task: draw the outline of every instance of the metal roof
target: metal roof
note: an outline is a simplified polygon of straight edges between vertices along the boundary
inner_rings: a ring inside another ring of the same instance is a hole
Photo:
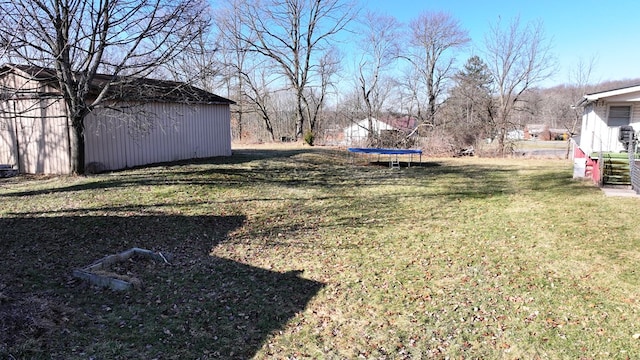
[[[109,84],[109,89],[106,95],[107,100],[151,102],[167,102],[213,104],[234,104],[235,102],[231,100],[182,82],[146,78],[122,76],[116,76],[104,74],[96,74],[91,82],[88,97],[94,98]],[[29,78],[44,83],[59,90],[60,86],[54,69],[30,65],[6,64],[0,68],[0,76],[10,72],[21,72]]]

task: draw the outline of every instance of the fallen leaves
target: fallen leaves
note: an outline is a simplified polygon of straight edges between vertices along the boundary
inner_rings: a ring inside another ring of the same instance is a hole
[[[614,281],[617,269],[631,265],[638,225],[616,211],[591,188],[571,181],[564,163],[481,159],[476,162],[438,161],[437,166],[405,169],[390,176],[386,169],[339,165],[339,150],[326,157],[314,149],[313,164],[305,153],[260,152],[259,158],[242,153],[235,163],[216,162],[135,170],[92,178],[49,182],[31,192],[27,187],[0,189],[6,208],[0,221],[7,236],[0,244],[7,266],[0,276],[0,309],[9,309],[22,296],[36,295],[50,299],[66,294],[61,301],[74,310],[63,314],[55,329],[69,329],[63,336],[43,331],[41,348],[64,357],[133,357],[136,350],[148,358],[205,358],[209,357],[268,358],[534,358],[540,353],[552,358],[602,358],[599,352],[640,354],[640,334],[628,334],[638,322],[636,277],[630,277],[625,284]],[[171,267],[149,264],[128,264],[120,270],[144,277],[145,288],[127,295],[100,292],[67,279],[70,264],[86,264],[98,257],[134,246],[173,252],[176,260]],[[602,210],[625,225],[606,232],[628,231],[625,242],[603,241],[617,234],[603,234],[593,213]],[[615,249],[625,249],[625,260],[618,257]]]

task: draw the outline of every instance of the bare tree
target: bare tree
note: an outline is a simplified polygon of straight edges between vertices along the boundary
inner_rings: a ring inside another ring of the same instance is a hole
[[[454,62],[453,51],[462,48],[470,41],[467,31],[463,29],[457,20],[447,13],[441,12],[424,12],[410,23],[410,36],[411,54],[409,58],[413,65],[416,81],[412,90],[418,102],[426,102],[426,111],[420,111],[423,123],[435,125],[435,116],[439,106],[438,102],[445,90],[446,83],[452,75]],[[423,88],[426,93],[422,94]]]
[[[500,21],[491,27],[490,31],[485,39],[486,53],[486,61],[493,78],[497,97],[497,111],[494,123],[497,128],[499,152],[504,155],[505,151],[505,143],[508,131],[512,130],[512,118],[522,96],[526,91],[552,75],[556,69],[555,60],[551,53],[551,43],[545,36],[542,22],[537,22],[521,25],[519,18],[515,18],[506,28],[501,27]]]
[[[303,98],[310,129],[315,132],[316,126],[330,88],[333,87],[332,77],[340,70],[340,56],[336,48],[330,48],[320,59],[317,67],[318,83],[308,88],[306,96]]]
[[[269,87],[269,68],[260,68],[253,71],[243,72],[239,72],[242,78],[238,81],[245,86],[241,87],[242,92],[241,96],[248,99],[254,112],[259,115],[270,137],[271,141],[275,141],[274,128],[272,118],[274,104],[273,103],[272,94]]]
[[[237,36],[250,45],[248,50],[259,53],[277,64],[288,85],[295,94],[297,106],[295,132],[296,139],[302,136],[306,116],[305,102],[306,90],[319,68],[320,60],[328,46],[330,40],[345,28],[355,15],[354,7],[345,0],[245,0],[242,5],[242,18],[246,26]]]
[[[361,100],[360,91],[354,88],[355,89],[350,89],[346,92],[342,93],[337,105],[338,119],[338,125],[340,128],[344,128],[353,124],[364,118],[366,111],[364,108]]]
[[[582,108],[575,105],[591,90],[590,82],[592,73],[595,67],[596,61],[596,57],[592,57],[587,61],[581,58],[580,58],[576,66],[570,74],[570,82],[574,90],[571,95],[571,104],[569,104],[573,117],[572,116],[573,121],[569,124],[564,125],[571,136],[576,134],[582,118]],[[571,146],[571,137],[567,141],[567,151],[564,158],[569,158]]]
[[[221,73],[223,72],[222,65],[218,60],[217,56],[219,49],[214,37],[209,33],[203,32],[194,38],[190,46],[184,49],[173,58],[175,59],[162,66],[168,71],[167,77],[173,78],[173,80],[187,83],[210,92],[219,92],[218,87]],[[157,74],[162,71],[156,71]]]
[[[362,100],[364,104],[368,121],[369,138],[370,142],[376,134],[373,128],[373,117],[379,117],[387,97],[383,90],[389,88],[380,85],[386,71],[400,57],[400,43],[401,25],[395,17],[368,12],[364,16],[362,33],[362,42],[359,43],[362,53],[358,66],[358,83]]]
[[[84,120],[87,114],[109,101],[112,88],[122,81],[122,75],[133,76],[147,76],[166,64],[198,38],[207,24],[202,15],[206,14],[207,4],[202,0],[123,0],[117,1],[99,0],[0,0],[0,43],[10,42],[9,58],[22,63],[55,68],[55,77],[62,94],[73,130],[71,136],[71,173],[84,174]],[[112,75],[110,81],[99,84],[97,94],[88,99],[89,91],[95,88],[94,77],[100,72]]]
[[[264,111],[269,105],[255,102],[263,98],[259,93],[258,89],[265,89],[257,83],[246,84],[245,82],[257,78],[265,79],[263,74],[250,74],[254,60],[248,49],[255,40],[255,35],[246,25],[242,11],[246,0],[233,0],[225,3],[222,8],[217,9],[215,17],[215,25],[217,29],[221,48],[219,52],[221,56],[223,68],[223,82],[227,86],[229,95],[234,97],[236,101],[235,113],[236,119],[236,137],[241,140],[243,136],[245,121],[244,117],[247,107],[257,109],[265,121],[267,130],[273,139],[273,129],[270,124],[269,119],[264,117],[268,113]]]

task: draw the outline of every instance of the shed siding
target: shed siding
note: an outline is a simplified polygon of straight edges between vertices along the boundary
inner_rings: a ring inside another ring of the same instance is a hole
[[[118,169],[153,163],[205,157],[232,155],[229,104],[213,105],[162,103],[149,103],[144,105],[126,104],[132,106],[128,111],[96,110],[85,118],[85,165],[94,162],[102,163],[105,169]],[[70,170],[69,143],[69,130],[65,106],[56,89],[38,81],[31,80],[29,74],[18,70],[0,75],[0,97],[6,100],[0,101],[0,163],[16,166],[22,173],[68,174]]]
[[[2,102],[2,107],[0,117],[0,143],[0,162],[18,167],[21,173],[32,173],[64,174],[69,172],[69,142],[66,124],[65,109],[64,103],[59,99],[50,99],[24,98],[22,99]]]
[[[8,100],[6,101],[0,101],[0,164],[6,164],[14,166],[17,166],[18,162],[17,155],[17,141],[15,125],[15,116],[13,115],[14,101]]]
[[[28,97],[35,94],[58,93],[58,91],[48,85],[35,80],[31,79],[29,75],[19,71],[9,75],[0,77],[0,85],[4,89],[12,89],[10,90],[4,90],[11,95],[17,95],[20,97]]]
[[[230,114],[227,105],[206,105],[151,103],[132,107],[128,113],[120,113],[110,110],[100,110],[89,115],[85,121],[86,163],[101,163],[104,168],[113,170],[154,163],[218,156],[231,156],[231,143]]]

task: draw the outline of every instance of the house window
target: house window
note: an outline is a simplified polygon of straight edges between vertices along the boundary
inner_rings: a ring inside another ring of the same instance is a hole
[[[624,126],[630,124],[631,114],[631,106],[610,106],[609,111],[608,121],[608,125],[612,127],[617,126]]]

